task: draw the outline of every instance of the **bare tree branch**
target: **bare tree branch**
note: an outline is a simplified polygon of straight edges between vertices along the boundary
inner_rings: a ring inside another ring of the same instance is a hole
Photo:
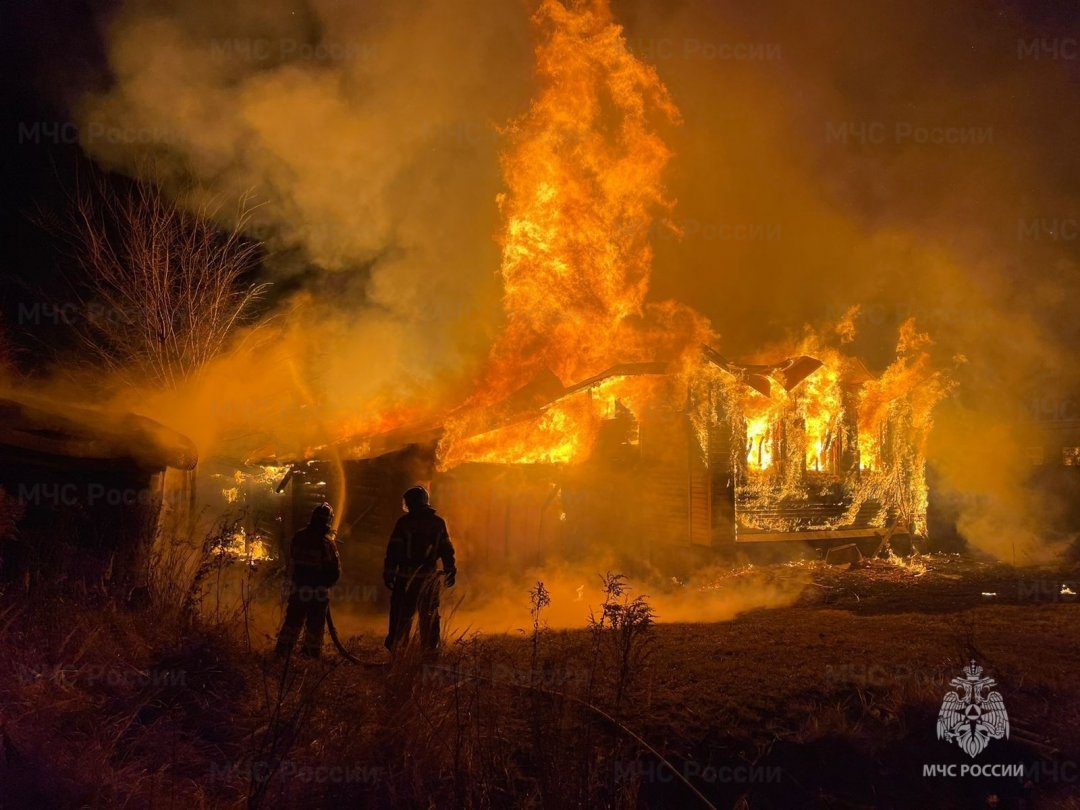
[[[247,281],[258,260],[260,244],[244,236],[243,229],[250,220],[250,200],[242,198],[232,228],[223,230],[214,223],[216,210],[184,211],[151,186],[138,183],[121,192],[103,183],[72,195],[73,213],[68,230],[83,277],[75,288],[83,315],[74,325],[80,342],[98,361],[127,382],[174,388],[220,354],[238,328],[252,322],[255,306],[270,285]]]

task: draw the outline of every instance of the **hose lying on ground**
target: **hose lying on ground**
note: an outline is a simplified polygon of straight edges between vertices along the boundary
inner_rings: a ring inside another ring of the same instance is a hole
[[[326,619],[330,637],[335,647],[342,657],[351,663],[356,664],[362,664],[362,662],[350,653],[344,646],[340,640],[335,626],[333,621],[332,614],[329,604],[327,606]]]

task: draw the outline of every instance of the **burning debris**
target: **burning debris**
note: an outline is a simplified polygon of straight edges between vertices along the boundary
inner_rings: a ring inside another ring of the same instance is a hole
[[[223,543],[221,550],[223,555],[233,561],[241,562],[251,566],[255,566],[262,562],[273,561],[276,557],[272,554],[269,537],[259,534],[249,535],[246,529],[239,526],[227,542]]]

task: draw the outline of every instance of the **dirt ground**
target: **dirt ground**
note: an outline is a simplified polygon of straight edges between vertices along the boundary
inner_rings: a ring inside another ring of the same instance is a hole
[[[1080,807],[1080,643],[1080,606],[1076,605],[1077,574],[1052,569],[1023,571],[951,557],[937,557],[919,575],[887,564],[852,570],[819,567],[800,604],[787,608],[754,611],[722,624],[657,626],[648,687],[635,719],[646,738],[662,740],[688,773],[700,775],[702,791],[720,806],[781,807],[804,806],[841,807]],[[997,683],[1012,721],[1009,740],[994,741],[975,761],[936,736],[936,715],[950,682],[973,657]],[[1027,778],[922,777],[924,764],[1024,763]],[[668,794],[659,785],[643,784],[643,798],[667,805]],[[750,762],[766,771],[722,771],[723,764]],[[773,784],[750,784],[755,773]]]
[[[1080,602],[1080,572],[1062,568],[1018,569],[953,555],[933,555],[912,567],[879,562],[852,567],[807,563],[741,568],[711,587],[745,589],[747,577],[765,586],[793,578],[808,581],[796,605],[754,610],[719,623],[659,623],[650,629],[643,660],[633,671],[633,686],[615,714],[619,727],[609,728],[616,754],[603,757],[594,778],[611,780],[612,793],[631,806],[665,807],[704,806],[751,808],[1080,807]],[[439,667],[475,674],[477,655],[484,661],[481,671],[494,680],[523,682],[530,670],[543,670],[541,688],[576,694],[587,675],[591,640],[587,630],[542,633],[538,643],[538,663],[529,664],[531,641],[510,635],[484,638],[480,653],[461,642],[445,650]],[[937,714],[950,683],[973,658],[996,681],[1011,720],[1009,739],[994,740],[975,760],[936,734]],[[1008,775],[924,775],[925,766],[1009,765]],[[385,658],[372,638],[360,642],[360,655],[375,663]],[[386,676],[377,666],[358,677],[371,684]]]

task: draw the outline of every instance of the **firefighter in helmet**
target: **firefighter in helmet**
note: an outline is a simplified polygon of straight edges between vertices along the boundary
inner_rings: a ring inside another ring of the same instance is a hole
[[[384,583],[392,591],[388,634],[385,644],[391,652],[408,640],[414,615],[419,614],[419,633],[422,647],[427,654],[438,651],[440,636],[439,596],[442,585],[453,588],[456,577],[455,553],[445,522],[429,504],[428,492],[421,486],[416,486],[403,493],[403,506],[407,513],[397,521],[388,544],[384,566]],[[436,568],[441,560],[442,570]],[[445,580],[440,584],[440,574]]]
[[[294,535],[290,549],[290,587],[284,622],[278,636],[275,652],[279,656],[286,656],[291,653],[303,627],[305,634],[300,654],[310,658],[318,658],[321,650],[329,600],[329,589],[340,578],[340,561],[332,528],[334,512],[329,503],[321,503],[314,508],[308,525]]]

